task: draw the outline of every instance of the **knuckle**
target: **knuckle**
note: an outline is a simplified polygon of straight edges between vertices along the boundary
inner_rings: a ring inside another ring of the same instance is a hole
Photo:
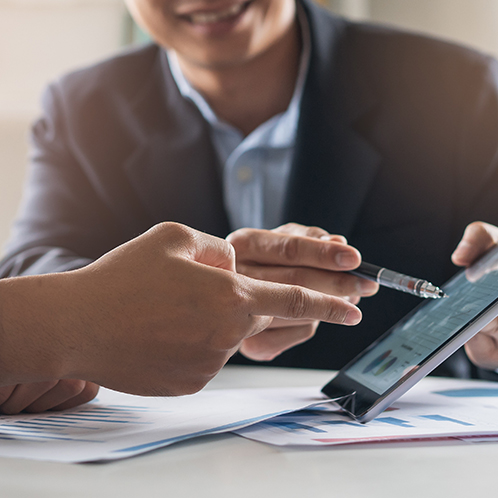
[[[231,274],[227,274],[225,279],[221,283],[221,298],[227,310],[230,309],[234,310],[238,310],[244,308],[247,304],[248,299],[246,290],[239,284],[237,279]]]
[[[329,235],[327,231],[319,227],[315,226],[308,226],[310,227],[306,227],[305,232],[307,236],[316,238],[320,237],[324,235]]]
[[[322,267],[330,267],[331,262],[335,261],[335,254],[332,254],[337,250],[337,246],[333,244],[327,243],[323,243],[318,245],[316,252],[316,257],[318,264]]]
[[[162,222],[155,225],[150,231],[155,235],[162,239],[166,239],[169,243],[173,242],[177,242],[188,243],[195,239],[195,231],[192,229],[182,224],[174,222]]]
[[[288,312],[289,316],[298,319],[306,317],[309,309],[309,301],[308,296],[306,292],[303,288],[295,286],[290,291],[290,297],[288,305]]]
[[[293,263],[297,261],[299,257],[300,247],[300,240],[296,237],[289,237],[281,240],[279,246],[279,255],[284,261],[288,262]]]
[[[271,230],[274,232],[281,233],[292,233],[299,229],[300,225],[296,223],[290,222]]]

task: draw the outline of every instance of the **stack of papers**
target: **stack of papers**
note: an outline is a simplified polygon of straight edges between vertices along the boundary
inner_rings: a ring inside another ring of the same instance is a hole
[[[0,416],[0,457],[12,457],[64,462],[82,462],[112,460],[128,457],[203,435],[230,432],[258,441],[278,445],[305,445],[318,446],[454,438],[477,440],[498,439],[498,383],[429,378],[422,381],[376,419],[365,425],[355,422],[342,413],[329,401],[325,403],[319,387],[250,389],[207,390],[194,395],[174,398],[153,398],[133,396],[102,389],[97,399],[77,409],[33,415]]]
[[[498,383],[435,378],[426,378],[418,384],[374,420],[366,424],[356,422],[343,413],[330,411],[324,406],[280,416],[235,432],[249,439],[280,446],[289,445],[323,446],[425,440],[461,439],[475,442],[498,440]]]
[[[184,440],[209,434],[221,433],[244,427],[275,416],[310,406],[321,397],[318,389],[272,389],[208,390],[189,396],[166,398],[157,398],[133,396],[101,388],[97,399],[76,409],[34,415],[0,416],[0,457],[13,457],[62,462],[83,462],[120,459],[146,452]]]

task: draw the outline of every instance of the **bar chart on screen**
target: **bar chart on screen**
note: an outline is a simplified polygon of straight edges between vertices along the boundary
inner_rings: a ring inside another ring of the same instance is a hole
[[[384,393],[412,370],[416,368],[432,354],[453,338],[459,331],[495,302],[498,291],[498,271],[495,267],[495,259],[490,259],[491,268],[477,264],[474,269],[481,272],[473,276],[480,278],[470,281],[468,272],[461,272],[443,287],[449,297],[426,302],[418,310],[411,314],[390,329],[389,333],[344,371],[347,376],[378,394]],[[494,250],[490,255],[495,256]]]

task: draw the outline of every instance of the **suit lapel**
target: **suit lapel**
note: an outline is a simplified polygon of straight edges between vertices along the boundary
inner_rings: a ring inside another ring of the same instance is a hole
[[[306,1],[305,5],[311,30],[312,46],[310,69],[304,91],[292,172],[290,179],[283,222],[293,221],[309,225],[321,226],[333,233],[339,233],[350,236],[374,178],[381,158],[355,129],[355,123],[375,106],[376,100],[351,63],[353,47],[345,41],[346,23],[325,13],[318,7]],[[125,164],[125,171],[154,223],[170,220],[178,221],[215,235],[224,236],[229,232],[229,226],[224,207],[219,165],[210,139],[208,127],[195,106],[181,97],[171,75],[164,53],[159,51],[156,66],[135,106],[138,123],[134,130],[136,145]]]
[[[326,15],[316,6],[306,3],[312,38],[312,53],[309,72],[303,95],[295,154],[286,207],[286,221],[293,221],[308,225],[318,225],[333,233],[338,233],[349,236],[353,229],[378,167],[380,156],[355,130],[355,123],[375,105],[376,100],[350,62],[355,59],[345,41],[346,22]]]
[[[211,143],[208,127],[196,107],[180,95],[169,70],[165,53],[160,51],[154,74],[150,79],[151,83],[136,106],[136,112],[141,124],[136,129],[137,146],[125,165],[125,170],[139,196],[151,215],[154,223],[171,220],[183,223],[200,230],[219,236],[225,236],[228,232],[228,222],[223,206],[220,172],[215,152]]]

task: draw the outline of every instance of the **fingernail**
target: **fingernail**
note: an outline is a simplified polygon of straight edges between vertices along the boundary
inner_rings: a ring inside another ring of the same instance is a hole
[[[359,294],[362,295],[369,295],[374,293],[377,292],[378,288],[378,284],[376,282],[372,281],[363,278],[359,278],[357,284],[357,289]]]
[[[336,261],[339,266],[343,268],[351,268],[355,267],[358,263],[358,258],[354,253],[348,252],[339,252],[336,256]]]
[[[330,235],[323,235],[319,238],[322,240],[323,240],[327,241],[332,240],[332,236]]]
[[[361,321],[362,317],[361,312],[357,309],[355,310],[348,311],[345,317],[344,324],[347,325],[356,325]]]

